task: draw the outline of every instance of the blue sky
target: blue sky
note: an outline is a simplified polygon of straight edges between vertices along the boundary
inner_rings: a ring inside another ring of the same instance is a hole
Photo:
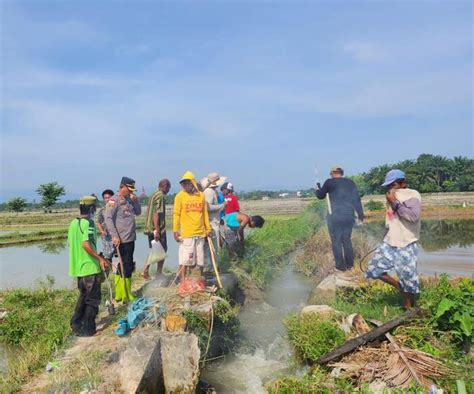
[[[214,170],[228,176],[238,190],[296,188],[308,188],[314,184],[315,165],[323,178],[332,163],[341,163],[350,175],[380,164],[415,157],[421,153],[473,156],[473,31],[472,2],[280,2],[244,1],[227,2],[57,1],[1,1],[1,200],[20,194],[31,200],[38,185],[55,180],[66,187],[67,198],[117,187],[122,174],[133,178],[150,193],[160,178],[170,177],[176,191],[180,175],[189,169],[200,177]]]

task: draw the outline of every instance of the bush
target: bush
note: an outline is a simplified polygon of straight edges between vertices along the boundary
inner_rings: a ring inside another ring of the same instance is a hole
[[[371,211],[383,210],[385,206],[385,204],[384,203],[380,201],[371,200],[365,204],[365,208]]]
[[[285,320],[285,326],[287,327],[289,340],[301,358],[307,360],[316,361],[317,359],[345,341],[345,334],[343,330],[339,328],[335,322],[322,320],[317,316],[309,314],[299,317],[295,314],[291,314]]]
[[[430,314],[430,323],[438,330],[450,332],[458,342],[466,347],[470,347],[472,339],[472,333],[474,318],[474,280],[469,278],[461,279],[457,285],[449,281],[447,275],[442,275],[437,286],[430,286],[423,289],[421,299],[421,306]]]

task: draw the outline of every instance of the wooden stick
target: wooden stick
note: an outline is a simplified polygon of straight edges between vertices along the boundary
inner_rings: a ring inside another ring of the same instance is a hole
[[[346,354],[351,352],[360,346],[368,342],[371,342],[384,335],[394,328],[402,324],[404,321],[414,317],[419,313],[419,309],[413,309],[406,312],[398,317],[367,333],[354,338],[347,341],[342,345],[316,360],[316,363],[321,364],[325,364],[334,360],[338,359]]]
[[[220,276],[218,270],[217,264],[215,260],[215,252],[214,245],[213,245],[211,237],[208,236],[207,239],[211,254],[211,259],[219,288],[223,288]]]

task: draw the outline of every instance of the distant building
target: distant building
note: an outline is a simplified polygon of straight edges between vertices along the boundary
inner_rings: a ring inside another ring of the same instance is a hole
[[[266,201],[270,200],[270,197],[268,196],[264,196],[263,195],[262,200]]]
[[[147,197],[146,193],[145,195],[145,190],[143,186],[142,189],[141,193],[139,197],[141,199],[146,199]]]
[[[297,191],[296,194],[297,197],[301,197],[302,195],[301,191]]]
[[[279,196],[281,198],[285,198],[289,196],[289,193],[280,193]]]

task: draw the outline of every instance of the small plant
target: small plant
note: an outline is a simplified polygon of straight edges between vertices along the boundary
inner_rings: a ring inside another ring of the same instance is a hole
[[[371,211],[383,210],[385,205],[384,204],[384,203],[380,201],[371,200],[365,204],[365,208]]]
[[[300,316],[293,314],[287,317],[285,322],[288,332],[288,336],[290,341],[300,357],[305,360],[310,360],[314,361],[345,341],[345,334],[343,330],[339,328],[335,322],[322,320],[317,316],[309,314]]]
[[[469,349],[471,345],[474,317],[474,280],[469,278],[461,279],[457,285],[453,285],[448,279],[447,275],[442,275],[437,286],[431,286],[426,288],[422,293],[422,307],[428,311],[431,317],[430,322],[436,329],[450,332],[458,342],[463,344],[465,351]]]

